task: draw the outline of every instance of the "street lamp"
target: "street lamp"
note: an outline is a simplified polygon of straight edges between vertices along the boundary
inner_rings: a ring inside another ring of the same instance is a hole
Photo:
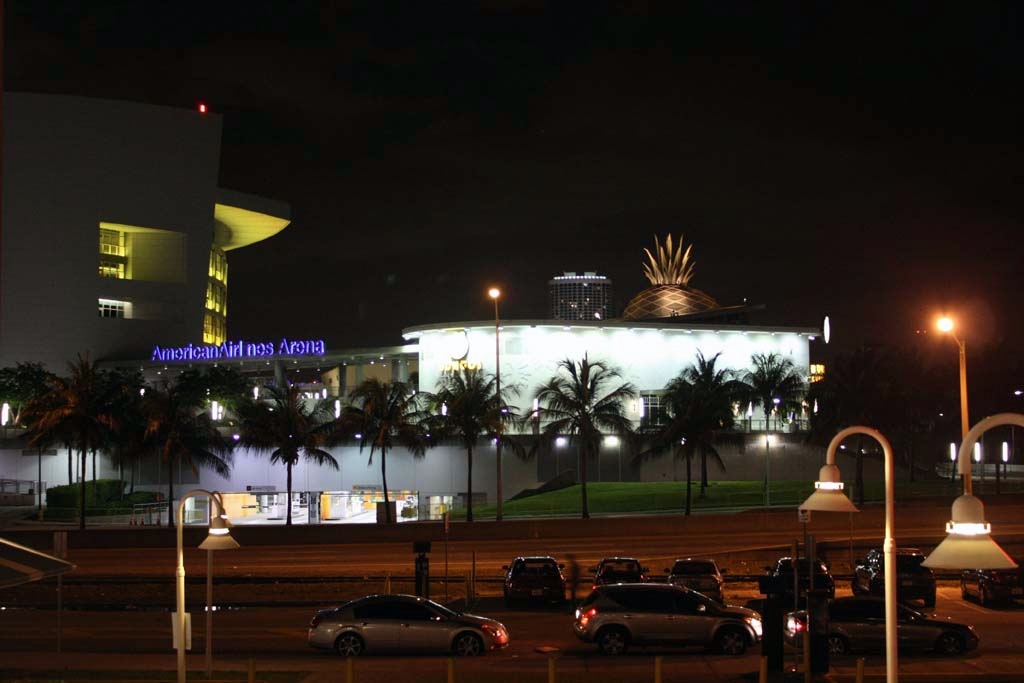
[[[206,496],[211,500],[208,536],[198,547],[209,551],[234,549],[240,546],[230,535],[230,522],[224,513],[222,500],[218,492],[212,492],[202,489],[196,489],[186,493],[181,497],[178,508],[176,584],[175,643],[177,650],[177,683],[185,683],[187,678],[185,655],[187,627],[187,615],[185,611],[185,577],[183,543],[184,512],[186,500],[198,496]],[[212,559],[208,552],[207,559],[207,593],[209,602],[212,583]],[[208,604],[207,635],[207,651],[210,652],[211,636]],[[210,661],[208,657],[208,670]]]
[[[959,449],[958,466],[964,482],[964,493],[953,502],[951,519],[946,526],[947,536],[928,556],[922,564],[929,567],[947,569],[1012,569],[1018,566],[991,537],[991,525],[985,521],[983,503],[973,495],[971,480],[971,453],[981,434],[993,427],[1005,425],[1024,426],[1024,415],[1013,413],[1002,413],[985,418],[968,431]]]
[[[951,318],[944,316],[937,321],[937,327],[941,332],[949,334],[958,345],[959,353],[960,410],[961,414],[961,439],[965,438],[969,428],[966,357],[965,348],[965,342],[958,337],[954,331],[955,325]]]
[[[502,455],[502,435],[503,417],[500,378],[500,348],[499,333],[500,323],[498,303],[501,293],[497,287],[489,288],[488,295],[494,300],[495,330],[495,381],[498,415],[496,449],[496,495],[497,499],[496,514],[496,521],[501,521],[503,517]]]
[[[833,438],[828,447],[825,465],[820,469],[819,480],[815,482],[815,492],[799,506],[799,510],[812,510],[832,512],[853,512],[858,510],[844,493],[839,468],[835,464],[835,452],[844,439],[853,434],[863,434],[873,437],[882,445],[884,458],[885,502],[885,533],[883,545],[884,565],[885,654],[886,662],[886,683],[896,683],[898,676],[896,589],[895,542],[892,536],[894,512],[894,460],[890,442],[876,429],[863,426],[854,426],[842,430]]]

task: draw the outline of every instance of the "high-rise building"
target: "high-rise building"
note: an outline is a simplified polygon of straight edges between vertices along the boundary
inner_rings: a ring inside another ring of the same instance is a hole
[[[603,320],[613,317],[612,302],[612,282],[607,277],[588,271],[581,274],[566,271],[560,276],[553,277],[549,282],[550,317],[557,320]]]

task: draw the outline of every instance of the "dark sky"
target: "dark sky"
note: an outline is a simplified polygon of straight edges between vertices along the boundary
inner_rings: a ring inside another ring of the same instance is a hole
[[[401,328],[422,323],[489,319],[494,312],[485,290],[494,283],[503,288],[502,318],[547,317],[547,279],[566,270],[598,272],[613,279],[619,308],[645,286],[643,249],[670,231],[694,245],[695,285],[725,304],[765,304],[765,322],[813,327],[830,314],[835,344],[913,342],[912,333],[946,309],[963,319],[973,343],[1024,339],[1021,299],[1021,132],[1024,74],[1020,11],[1013,2],[898,2],[876,12],[855,3],[678,3],[687,9],[655,10],[656,4],[591,2],[369,3],[355,7],[303,2],[47,2],[6,0],[4,74],[6,89],[70,93],[192,108],[201,100],[225,116],[221,185],[290,202],[294,223],[277,237],[230,254],[229,334],[232,338],[323,337],[331,348],[401,343]]]

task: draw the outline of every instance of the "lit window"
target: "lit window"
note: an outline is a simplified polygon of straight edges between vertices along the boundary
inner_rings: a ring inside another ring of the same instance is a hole
[[[126,318],[131,317],[128,315],[130,308],[130,303],[123,301],[104,299],[98,299],[98,315],[102,318]]]

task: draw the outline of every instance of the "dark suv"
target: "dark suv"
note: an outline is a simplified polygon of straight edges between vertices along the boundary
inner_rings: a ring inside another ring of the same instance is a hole
[[[766,567],[767,575],[763,592],[774,594],[786,605],[795,605],[794,598],[794,564],[792,556],[780,557],[773,566]],[[813,589],[825,591],[824,596],[830,599],[835,597],[835,582],[826,563],[820,559],[813,561]],[[802,603],[810,586],[811,568],[812,564],[809,558],[798,558],[796,563],[798,575],[799,598]]]
[[[762,621],[759,612],[742,607],[723,605],[702,594],[684,587],[667,584],[614,584],[598,586],[583,601],[575,612],[574,632],[582,642],[596,643],[601,652],[607,654],[623,654],[631,645],[690,646],[710,647],[724,654],[742,655],[748,646],[758,643],[762,634]]]
[[[510,606],[517,601],[530,601],[563,604],[566,600],[566,582],[562,572],[564,565],[549,556],[521,556],[515,558],[510,565],[503,566],[505,573],[503,593],[506,605]]]
[[[599,564],[590,569],[594,574],[593,586],[615,583],[642,583],[647,581],[647,573],[649,569],[645,567],[635,558],[623,557],[606,557],[601,560]]]
[[[925,557],[921,551],[915,548],[896,548],[894,552],[897,572],[897,599],[901,601],[921,599],[926,607],[934,607],[936,603],[936,580],[932,570],[922,565]],[[872,595],[884,597],[884,549],[877,548],[869,551],[865,557],[856,561],[852,583],[852,592],[856,595]]]
[[[1007,602],[1024,599],[1024,566],[1009,570],[993,570],[979,569],[963,570],[961,577],[961,593],[964,600],[974,596],[982,607],[994,602]]]

